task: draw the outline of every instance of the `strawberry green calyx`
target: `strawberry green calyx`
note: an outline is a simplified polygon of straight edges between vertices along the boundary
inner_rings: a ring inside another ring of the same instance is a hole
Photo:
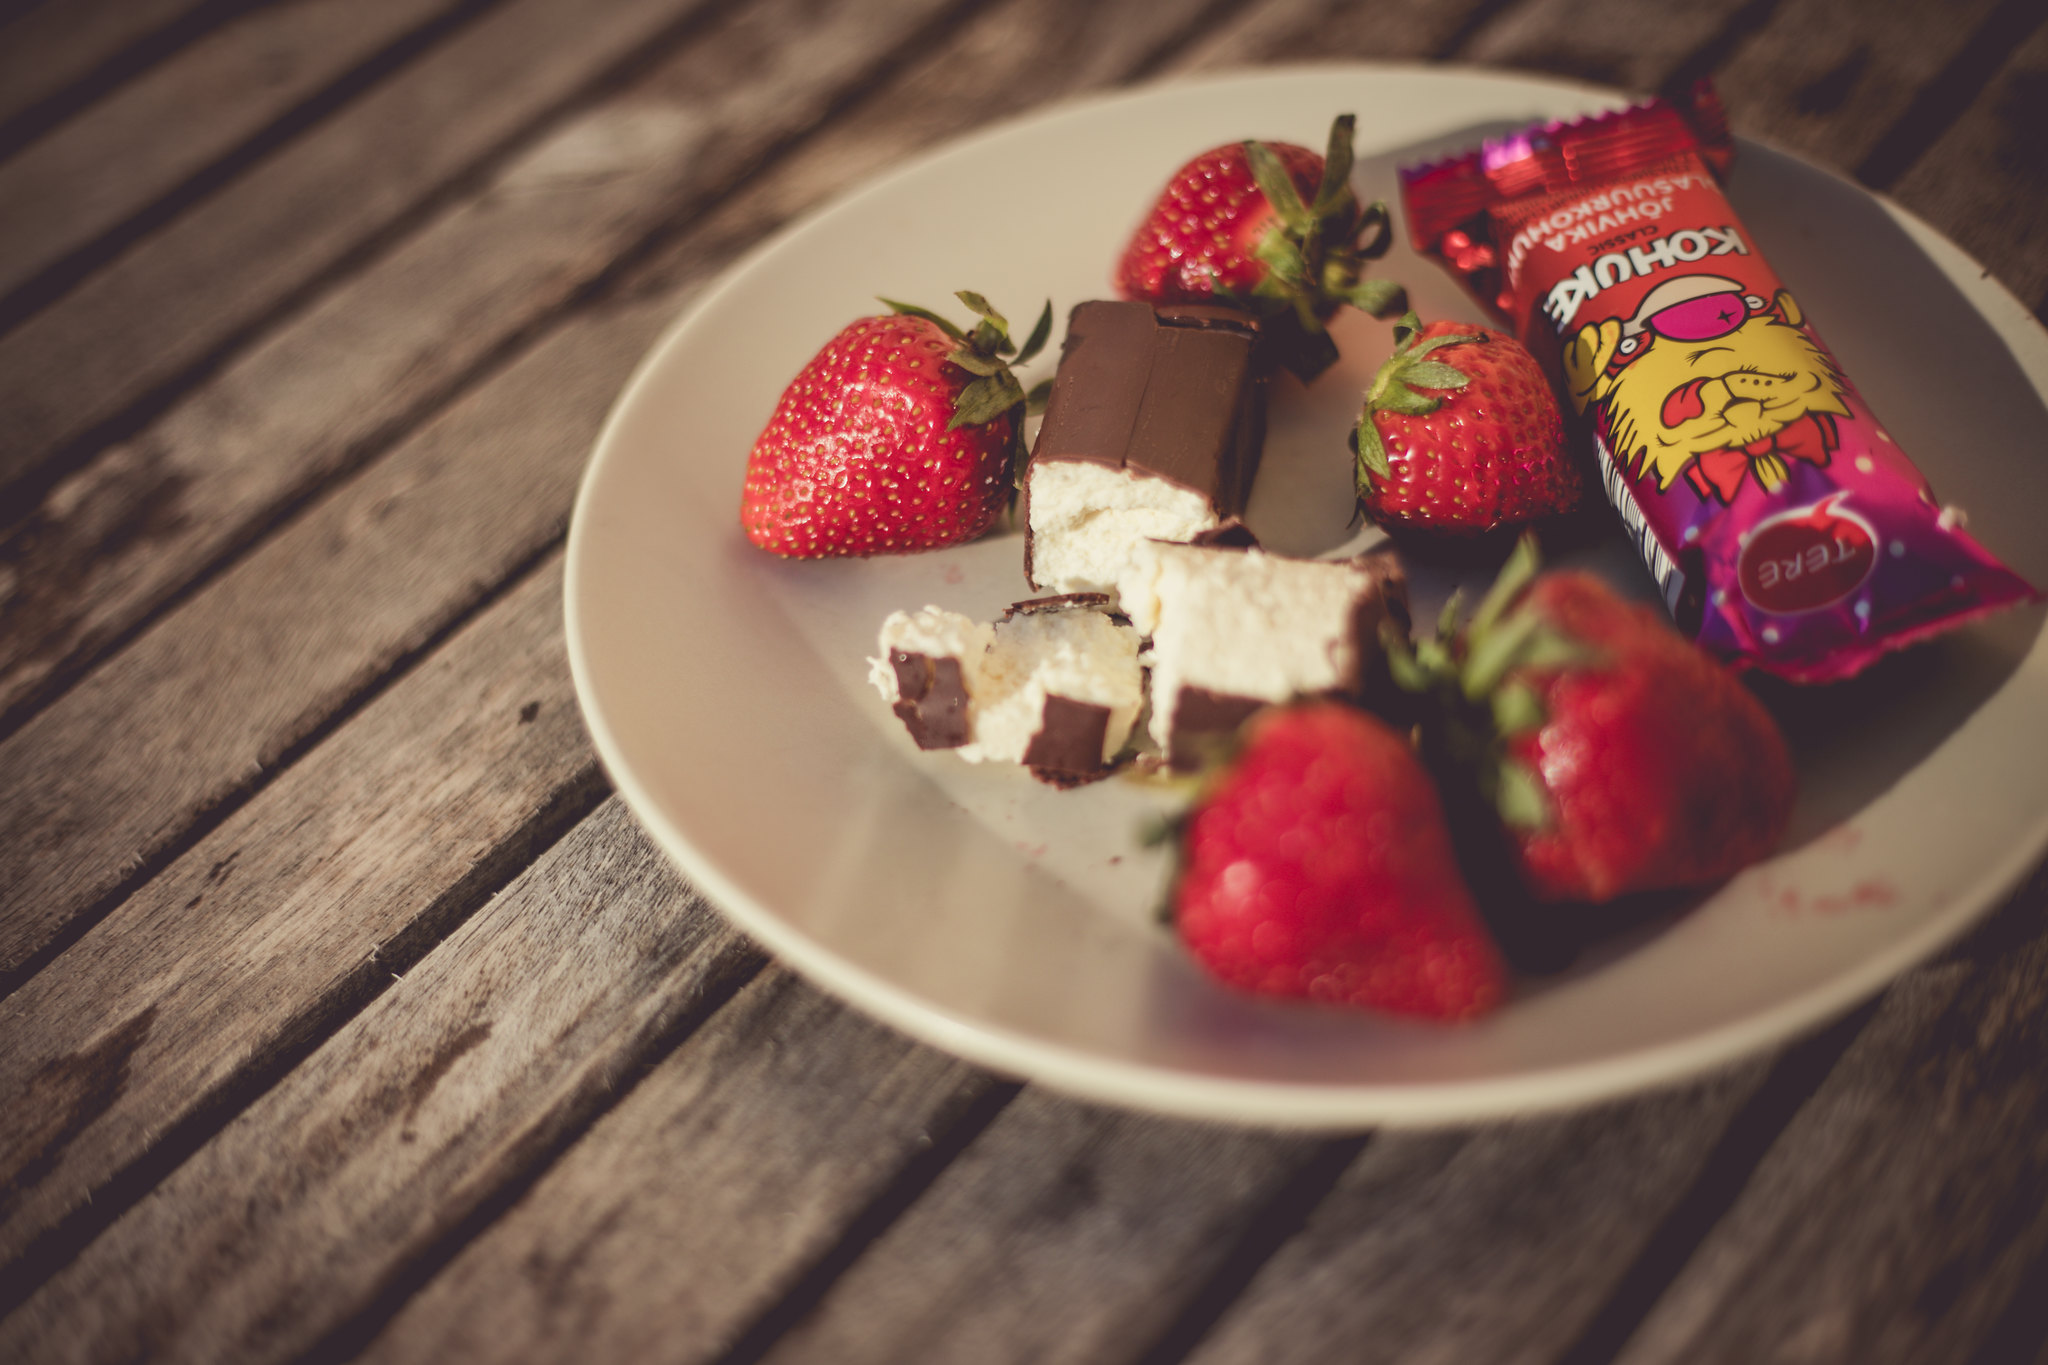
[[[1521,536],[1490,590],[1460,630],[1461,605],[1455,595],[1446,605],[1433,638],[1418,641],[1412,649],[1394,631],[1381,630],[1392,680],[1407,692],[1434,696],[1440,704],[1445,751],[1452,761],[1475,777],[1483,794],[1511,829],[1543,829],[1555,816],[1541,778],[1507,752],[1513,741],[1540,728],[1547,718],[1541,698],[1517,673],[1587,666],[1596,661],[1593,652],[1518,604],[1540,570],[1540,552],[1533,535]]]
[[[1281,349],[1282,360],[1307,383],[1337,356],[1322,321],[1338,303],[1348,303],[1380,318],[1405,305],[1405,291],[1394,281],[1364,278],[1365,263],[1383,256],[1392,242],[1392,224],[1384,202],[1362,207],[1351,187],[1355,115],[1343,114],[1333,121],[1315,199],[1305,205],[1282,159],[1266,144],[1248,140],[1242,145],[1254,178],[1277,220],[1251,253],[1266,267],[1263,277],[1253,291],[1253,302],[1272,315],[1286,318],[1298,337]]]
[[[955,296],[981,319],[969,333],[945,318],[922,307],[882,297],[878,299],[896,313],[918,317],[937,326],[957,344],[946,360],[975,377],[959,393],[948,430],[987,424],[1022,405],[1030,412],[1041,411],[1050,380],[1027,394],[1012,367],[1026,365],[1042,351],[1052,331],[1052,308],[1048,299],[1022,348],[1011,339],[1008,320],[975,291],[958,291]],[[1012,425],[1010,464],[1014,475],[1021,473],[1023,446],[1022,414]]]
[[[1052,313],[1049,299],[1021,351],[1011,339],[1007,319],[992,307],[984,297],[972,291],[958,291],[955,296],[981,319],[970,334],[931,310],[885,298],[879,300],[896,312],[918,317],[938,326],[958,344],[946,359],[977,377],[960,394],[948,429],[985,424],[1028,400],[1011,367],[1028,363],[1042,350],[1050,334]]]
[[[1469,376],[1444,361],[1432,358],[1432,352],[1447,346],[1466,343],[1484,343],[1488,337],[1479,332],[1422,338],[1423,325],[1418,315],[1410,310],[1394,326],[1396,349],[1376,374],[1364,400],[1354,434],[1354,444],[1357,454],[1357,484],[1361,495],[1370,492],[1374,479],[1390,477],[1391,466],[1374,416],[1381,411],[1420,417],[1436,411],[1444,402],[1440,396],[1416,392],[1417,388],[1458,389],[1467,385]]]

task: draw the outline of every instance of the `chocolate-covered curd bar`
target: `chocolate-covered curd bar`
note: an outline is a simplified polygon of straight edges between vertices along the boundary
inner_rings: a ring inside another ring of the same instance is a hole
[[[1214,305],[1155,309],[1142,302],[1092,301],[1074,307],[1047,410],[1026,469],[1023,486],[1027,578],[1035,589],[1057,593],[1113,592],[1135,546],[1147,540],[1187,541],[1241,513],[1249,497],[1264,436],[1265,381],[1255,321],[1247,314]]]
[[[1338,694],[1365,700],[1381,670],[1380,623],[1391,617],[1405,634],[1408,624],[1406,582],[1392,552],[1376,552],[1345,561],[1297,560],[1246,549],[1145,542],[1137,550],[1119,585],[1121,601],[1136,629],[1150,636],[1150,734],[1172,764],[1185,767],[1201,760],[1204,738],[1228,735],[1257,708],[1307,695]]]

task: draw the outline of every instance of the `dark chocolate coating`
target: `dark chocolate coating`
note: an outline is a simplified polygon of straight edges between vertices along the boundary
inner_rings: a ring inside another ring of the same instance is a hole
[[[891,651],[890,661],[897,680],[899,699],[891,707],[922,750],[959,747],[969,740],[968,696],[959,660],[949,657],[933,658],[921,653]]]
[[[1182,686],[1173,713],[1168,758],[1175,769],[1185,771],[1198,767],[1207,756],[1204,738],[1224,739],[1235,733],[1248,717],[1269,703],[1263,699],[1222,693],[1199,687]]]
[[[1091,776],[1103,771],[1103,747],[1111,714],[1108,707],[1055,695],[1047,695],[1040,728],[1028,744],[1022,762],[1036,771],[1063,776]]]
[[[1007,621],[1020,617],[1046,614],[1068,610],[1094,610],[1116,615],[1111,609],[1109,594],[1097,592],[1082,592],[1055,595],[1019,601],[1005,608],[1001,620]]]
[[[1214,527],[1196,534],[1186,543],[1205,548],[1232,549],[1252,549],[1261,548],[1258,538],[1242,520],[1232,516]]]
[[[1056,378],[1023,482],[1027,578],[1036,586],[1029,507],[1030,469],[1045,461],[1086,461],[1166,480],[1206,498],[1221,520],[1243,512],[1255,477],[1265,431],[1265,380],[1254,354],[1257,330],[1251,318],[1217,306],[1197,306],[1161,313],[1138,301],[1089,301],[1072,309]]]

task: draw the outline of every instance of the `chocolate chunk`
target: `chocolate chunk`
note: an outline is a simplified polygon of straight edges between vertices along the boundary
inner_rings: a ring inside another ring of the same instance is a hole
[[[1269,703],[1258,698],[1225,694],[1194,686],[1182,686],[1175,704],[1171,764],[1176,770],[1187,771],[1200,767],[1211,751],[1232,736],[1253,713]]]
[[[1032,738],[1023,756],[1023,763],[1035,771],[1066,777],[1091,777],[1104,772],[1103,750],[1111,714],[1109,707],[1049,694],[1045,700],[1041,728]]]
[[[1005,608],[1001,620],[1008,621],[1019,617],[1073,609],[1088,609],[1104,611],[1115,617],[1110,594],[1097,592],[1084,592],[1053,595],[1019,601]]]
[[[967,690],[959,661],[948,656],[935,659],[921,653],[891,651],[890,660],[897,682],[899,698],[891,708],[922,750],[959,747],[967,742],[970,736]]]

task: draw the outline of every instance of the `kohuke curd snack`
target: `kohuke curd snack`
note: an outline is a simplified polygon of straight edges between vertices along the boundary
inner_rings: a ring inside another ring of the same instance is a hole
[[[1805,683],[1850,677],[1886,652],[2038,593],[1970,537],[1882,426],[1820,339],[1795,294],[1765,261],[1719,185],[1734,150],[1716,99],[1704,85],[1682,102],[1657,100],[1596,118],[1536,125],[1461,156],[1403,171],[1404,202],[1417,249],[1441,259],[1556,367],[1566,398],[1589,427],[1598,476],[1682,630],[1723,659]]]

